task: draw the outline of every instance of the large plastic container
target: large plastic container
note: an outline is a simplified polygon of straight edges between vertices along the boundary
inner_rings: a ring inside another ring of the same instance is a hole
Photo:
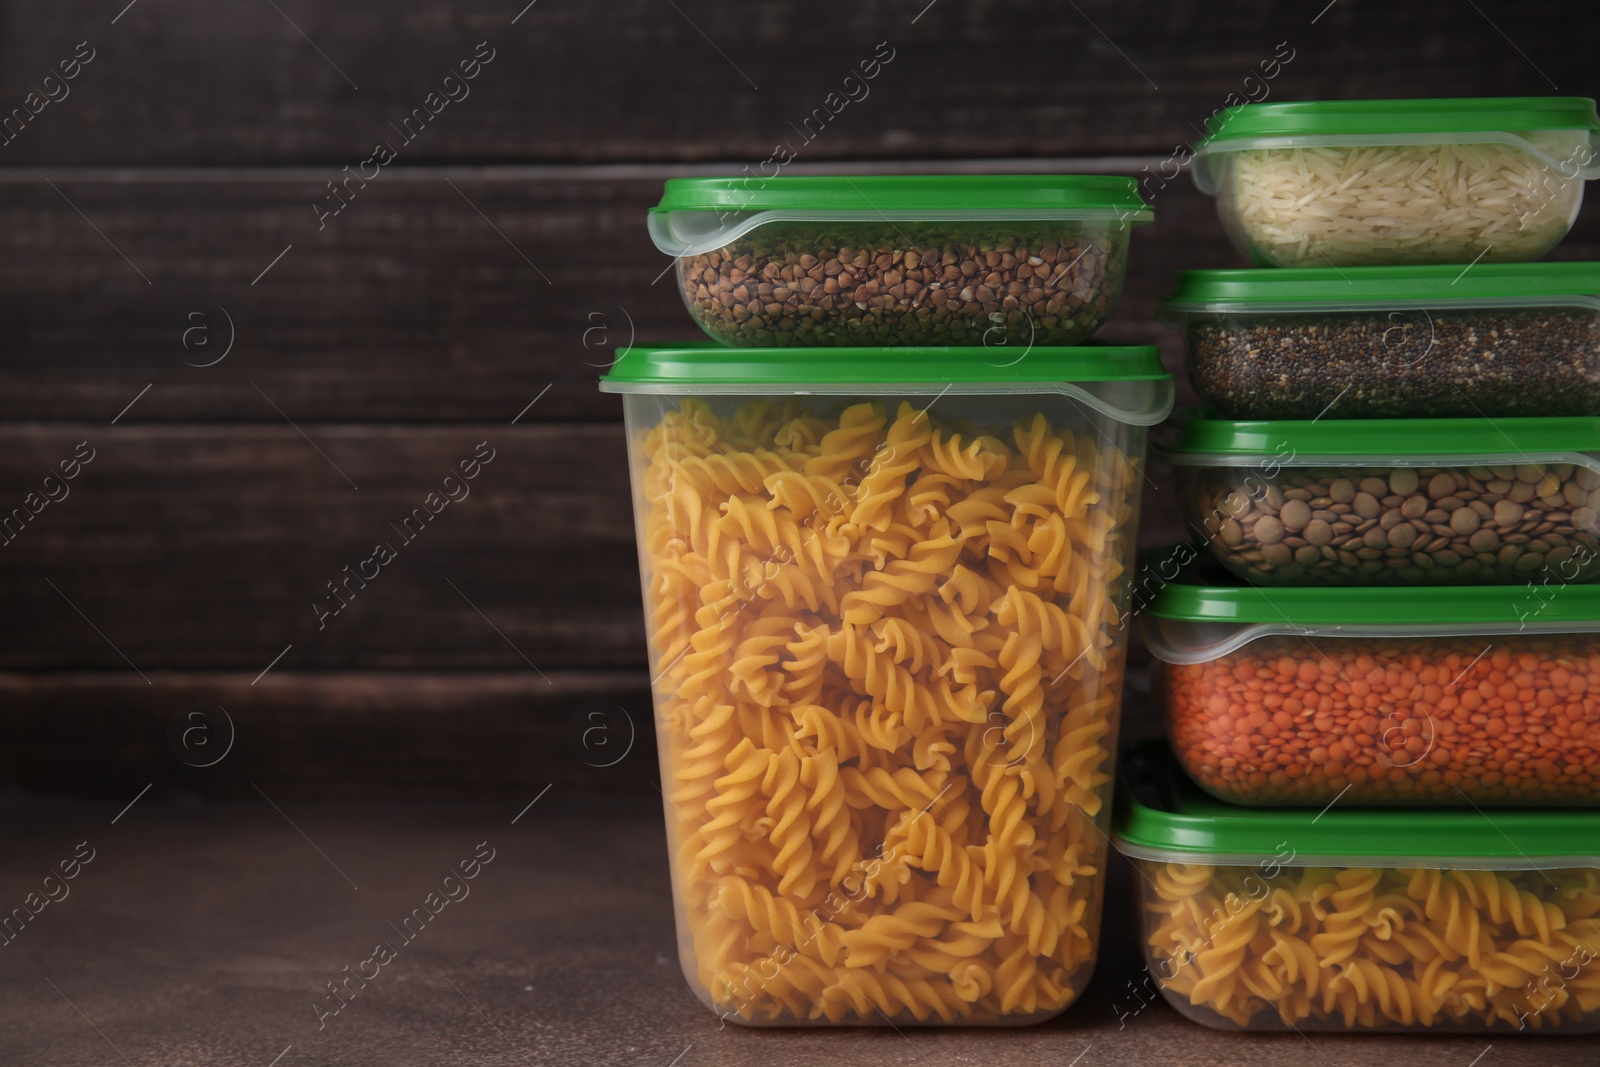
[[[1201,398],[1223,416],[1245,419],[1428,417],[1522,417],[1600,414],[1600,262],[1453,266],[1371,267],[1185,271],[1164,310],[1186,321],[1190,374]]]
[[[1279,266],[1348,266],[1533,261],[1543,256],[1567,235],[1582,203],[1583,182],[1600,176],[1600,122],[1592,98],[1552,97],[1336,101],[1248,104],[1217,113],[1194,151],[1193,175],[1201,191],[1216,196],[1219,215],[1233,244],[1260,264]]]
[[[1159,748],[1136,750],[1125,762],[1115,818],[1115,843],[1137,868],[1145,950],[1151,979],[1171,1006],[1192,1020],[1218,1029],[1264,1031],[1412,1031],[1495,1035],[1594,1033],[1600,1023],[1600,813],[1566,810],[1401,812],[1356,810],[1337,805],[1314,819],[1302,810],[1235,808],[1204,795],[1175,772]]]
[[[1243,585],[1208,565],[1184,566],[1198,550],[1183,546],[1150,556],[1141,589],[1150,593],[1140,626],[1154,659],[1155,691],[1175,754],[1192,777],[1214,796],[1233,804],[1294,806],[1563,806],[1600,807],[1600,585],[1264,589]]]
[[[1147,429],[1170,410],[1173,386],[1154,349],[1033,349],[1021,363],[986,365],[980,352],[949,349],[738,350],[703,347],[626,350],[601,384],[624,395],[681,960],[694,992],[725,1018],[759,1024],[1019,1024],[1054,1016],[1081,992],[1095,961],[1135,536]]]
[[[1600,418],[1418,419],[1241,421],[1193,417],[1177,421],[1159,456],[1174,465],[1189,527],[1215,558],[1237,575],[1260,585],[1372,585],[1570,583],[1600,576]]]
[[[674,257],[679,289],[692,317],[713,339],[734,346],[964,345],[981,346],[1073,345],[1090,336],[1105,320],[1122,291],[1131,226],[1154,217],[1130,177],[1025,175],[1021,176],[862,176],[672,179],[648,220],[656,247]]]

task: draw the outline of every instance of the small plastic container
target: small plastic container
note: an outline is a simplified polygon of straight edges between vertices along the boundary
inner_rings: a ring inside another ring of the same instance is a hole
[[[1505,807],[1531,805],[1600,807],[1600,585],[1267,590],[1240,584],[1209,565],[1184,567],[1199,551],[1188,545],[1152,555],[1139,591],[1150,600],[1141,616],[1142,633],[1155,660],[1155,689],[1174,753],[1197,783],[1221,800],[1240,805]]]
[[[1237,421],[1194,417],[1178,420],[1158,455],[1177,470],[1180,500],[1192,533],[1225,568],[1253,583],[1265,585],[1375,585],[1572,583],[1600,575],[1600,418],[1580,418]]]
[[[1374,267],[1185,271],[1164,310],[1186,324],[1190,373],[1198,394],[1219,414],[1242,419],[1489,417],[1600,415],[1600,262],[1454,266]]]
[[[989,365],[979,352],[944,349],[715,349],[629,348],[600,384],[624,398],[682,969],[698,996],[726,1019],[760,1025],[1023,1024],[1051,1018],[1081,993],[1095,961],[1146,429],[1170,411],[1173,387],[1154,348],[1033,349],[1023,361]]]
[[[1249,104],[1219,112],[1194,150],[1193,175],[1200,190],[1217,198],[1218,213],[1233,244],[1259,264],[1284,267],[1510,262],[1539,260],[1566,236],[1581,206],[1584,181],[1600,177],[1600,122],[1592,98],[1520,98],[1365,100]]]
[[[1600,1020],[1600,813],[1575,811],[1435,812],[1364,811],[1337,805],[1313,819],[1301,810],[1234,808],[1208,797],[1181,778],[1158,745],[1133,751],[1125,761],[1115,817],[1115,845],[1137,867],[1148,980],[1180,1014],[1215,1029],[1259,1031],[1396,1031],[1492,1035],[1594,1033]]]
[[[1131,226],[1154,217],[1130,177],[1024,176],[896,176],[675,179],[667,181],[663,198],[648,216],[651,235],[660,250],[674,256],[680,292],[694,321],[714,339],[734,346],[1071,346],[1091,335],[1105,320],[1122,291]]]

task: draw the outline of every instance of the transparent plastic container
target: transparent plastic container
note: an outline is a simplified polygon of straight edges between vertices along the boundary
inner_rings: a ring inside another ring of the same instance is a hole
[[[669,179],[662,201],[649,213],[650,232],[658,248],[674,257],[679,288],[692,318],[712,338],[732,346],[1074,346],[1102,325],[1122,291],[1131,226],[1153,218],[1130,177],[1029,176],[898,176]]]
[[[1600,263],[1479,264],[1464,272],[1459,266],[1373,267],[1187,271],[1163,309],[1187,328],[1190,376],[1201,398],[1220,415],[1242,419],[1382,418],[1575,416],[1600,414]]]
[[[1160,584],[1140,622],[1154,660],[1156,698],[1176,757],[1198,785],[1225,802],[1250,806],[1548,806],[1600,807],[1600,586],[1419,588],[1273,590],[1244,586],[1208,567],[1181,568],[1197,551],[1185,545],[1151,557],[1152,572],[1179,575]]]
[[[1193,174],[1201,191],[1216,196],[1219,216],[1232,243],[1256,262],[1275,266],[1358,266],[1531,261],[1542,257],[1567,235],[1581,206],[1584,182],[1600,176],[1600,124],[1593,99],[1552,97],[1341,101],[1249,104],[1219,112],[1195,150]]]
[[[1154,349],[1034,349],[1023,365],[992,367],[956,349],[738,350],[703,347],[627,350],[601,384],[624,395],[681,963],[695,994],[727,1020],[760,1025],[1023,1024],[1053,1017],[1081,993],[1095,961],[1146,427],[1170,410],[1173,386]]]
[[[1571,583],[1600,577],[1600,419],[1560,418],[1241,421],[1199,418],[1184,419],[1160,457],[1174,466],[1188,526],[1213,557],[1238,576],[1261,585],[1381,585]]]
[[[1132,752],[1117,799],[1115,844],[1137,868],[1147,971],[1169,1004],[1195,1022],[1218,1029],[1258,1031],[1388,1031],[1496,1035],[1595,1033],[1600,1021],[1600,813],[1571,811],[1451,812],[1360,811],[1335,807],[1313,821],[1301,810],[1234,808],[1206,796],[1177,774],[1158,747]]]

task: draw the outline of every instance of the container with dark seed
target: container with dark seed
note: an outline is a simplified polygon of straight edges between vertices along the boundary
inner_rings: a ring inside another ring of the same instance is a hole
[[[1178,424],[1174,439],[1160,454],[1179,471],[1181,504],[1190,530],[1228,570],[1258,585],[1516,584],[1558,596],[1560,586],[1600,578],[1600,418],[1500,419],[1241,421],[1194,418]]]
[[[1122,289],[1131,225],[1151,218],[1131,179],[1071,176],[672,179],[649,221],[657,247],[674,255],[680,293],[695,320],[713,339],[743,347],[835,346],[1007,346],[1022,351],[1033,345],[1072,345],[1087,337],[1104,322]]]
[[[1473,266],[1187,271],[1166,308],[1186,318],[1191,376],[1198,393],[1216,412],[1235,418],[1535,417],[1600,414],[1600,263],[1479,264]]]

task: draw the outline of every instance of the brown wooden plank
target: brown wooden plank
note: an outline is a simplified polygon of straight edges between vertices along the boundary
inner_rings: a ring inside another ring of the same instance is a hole
[[[0,228],[9,235],[10,253],[0,258],[0,420],[108,420],[150,385],[125,421],[282,421],[264,394],[298,421],[507,421],[549,385],[528,421],[615,420],[621,408],[594,385],[618,343],[698,337],[668,276],[652,284],[670,262],[650,245],[642,220],[668,171],[622,178],[613,170],[479,169],[400,172],[373,183],[320,233],[310,207],[320,176],[302,170],[209,176],[202,173],[82,172],[0,174]],[[1158,221],[1135,231],[1126,295],[1100,336],[1111,340],[1161,343],[1174,370],[1182,366],[1177,334],[1155,323],[1156,308],[1181,268],[1241,264],[1224,240],[1211,203],[1185,177],[1150,192]],[[1590,200],[1559,258],[1600,258],[1600,204]],[[1127,172],[1126,160],[1061,162],[1062,166]],[[235,347],[215,365],[226,345],[231,320]],[[1000,163],[976,161],[969,169],[995,169]]]
[[[642,661],[642,623],[621,426],[512,426],[465,427],[220,426],[36,425],[0,429],[0,513],[8,517],[82,441],[95,452],[60,502],[47,505],[0,549],[0,601],[8,605],[8,636],[0,667],[141,670],[220,667],[261,670],[292,643],[279,666],[290,670],[362,665],[384,669],[633,666]],[[396,528],[482,443],[495,451],[461,501],[447,504],[409,543]],[[322,630],[315,606],[338,607],[326,584],[362,567],[380,542],[397,554]]]
[[[380,798],[399,800],[492,799],[528,803],[546,786],[646,790],[658,779],[648,677],[641,672],[551,672],[547,681],[531,670],[481,673],[343,672],[309,673],[283,670],[252,684],[253,673],[151,673],[152,686],[129,674],[82,673],[0,674],[0,786],[127,801],[151,784],[150,801],[186,795],[257,798],[257,786],[274,800]]]
[[[643,231],[644,185],[561,180],[484,182],[397,178],[372,187],[320,233],[310,206],[320,181],[302,171],[242,178],[129,174],[12,177],[0,210],[11,251],[0,263],[0,419],[111,418],[147,385],[154,385],[128,419],[281,421],[262,391],[298,420],[508,421],[547,386],[554,388],[528,416],[531,421],[619,417],[620,406],[594,389],[612,346],[628,336],[628,316],[641,328],[686,331],[682,307],[668,281],[653,289],[648,283],[668,260],[650,247]]]
[[[86,39],[97,52],[61,98],[27,122],[4,152],[10,164],[216,165],[315,162],[337,167],[359,161],[485,40],[496,53],[459,103],[448,104],[404,150],[406,162],[632,160],[735,160],[755,167],[788,141],[807,159],[1021,156],[1167,151],[1234,93],[1261,92],[1244,81],[1276,53],[1294,57],[1268,85],[1273,98],[1593,93],[1593,7],[1582,0],[1543,0],[1473,9],[1454,0],[1385,4],[1174,3],[1153,9],[1106,0],[965,5],[954,0],[750,5],[727,0],[500,3],[455,11],[418,0],[222,5],[196,0],[141,3],[120,15],[88,0],[21,0],[4,5],[6,36],[0,51],[0,105],[17,108],[48,76]],[[798,129],[883,42],[892,61],[806,143]]]

